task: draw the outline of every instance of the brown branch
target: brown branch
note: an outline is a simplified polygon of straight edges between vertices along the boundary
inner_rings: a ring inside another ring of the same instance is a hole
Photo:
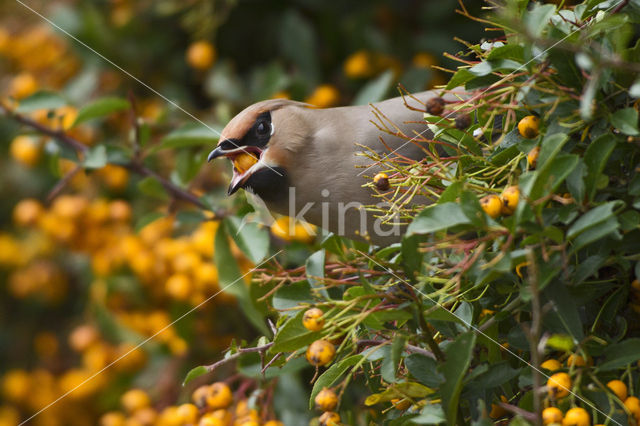
[[[263,353],[271,347],[275,343],[271,342],[264,345],[256,347],[246,348],[240,348],[236,353],[229,356],[208,366],[206,366],[207,372],[211,372],[221,366],[238,358],[242,355],[246,353],[260,352]]]

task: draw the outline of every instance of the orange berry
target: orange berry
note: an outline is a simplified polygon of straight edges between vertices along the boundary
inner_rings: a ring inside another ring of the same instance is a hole
[[[485,213],[494,219],[500,216],[502,209],[502,202],[500,198],[496,195],[492,194],[482,198],[480,201],[481,206]]]
[[[10,84],[9,91],[10,95],[17,99],[22,99],[27,97],[35,93],[38,89],[38,82],[32,74],[24,72],[20,74],[13,78]]]
[[[337,394],[333,391],[327,388],[323,388],[316,396],[314,400],[317,409],[324,411],[334,411],[338,404],[338,398]]]
[[[338,104],[340,100],[340,93],[336,87],[328,84],[317,86],[313,93],[307,97],[305,101],[310,104],[320,108],[326,108],[334,106]]]
[[[318,308],[312,308],[305,311],[302,320],[304,327],[311,331],[319,331],[323,328],[325,321],[323,317],[324,312]]]
[[[16,225],[21,226],[31,226],[36,224],[44,211],[42,204],[38,200],[32,199],[23,199],[13,208],[13,220]]]
[[[557,398],[562,398],[568,395],[571,388],[572,382],[570,376],[566,373],[563,372],[554,374],[549,378],[547,382],[548,392],[550,396]]]
[[[529,115],[520,120],[518,124],[518,130],[520,134],[523,138],[529,139],[533,139],[537,137],[539,133],[539,118],[533,115]]]
[[[284,425],[281,421],[275,420],[270,420],[265,423],[264,422],[264,426],[284,426]]]
[[[630,412],[634,419],[636,423],[640,423],[640,399],[634,396],[630,396],[624,400],[624,405],[629,412]]]
[[[587,365],[587,360],[583,357],[577,354],[570,354],[566,361],[567,366],[583,367]]]
[[[193,68],[199,70],[206,70],[210,68],[216,59],[216,52],[214,46],[208,41],[202,40],[193,43],[189,46],[186,55],[187,63]]]
[[[187,403],[179,406],[177,412],[178,415],[182,424],[194,424],[197,420],[199,416],[199,411],[197,407],[192,404]]]
[[[585,409],[579,407],[575,407],[568,410],[565,415],[562,421],[562,426],[590,426],[590,417],[588,413]]]
[[[16,161],[27,167],[32,167],[36,166],[40,159],[41,151],[41,147],[35,140],[28,136],[18,136],[11,141],[10,150],[11,157]]]
[[[409,399],[405,398],[399,399],[401,398],[394,398],[390,401],[396,410],[402,411],[406,410],[411,406],[411,402]]]
[[[607,387],[622,401],[626,401],[628,394],[628,390],[626,384],[620,380],[612,380],[607,383]]]
[[[126,422],[126,418],[123,413],[117,412],[108,412],[101,416],[99,424],[102,426],[125,426]]]
[[[550,359],[545,361],[541,364],[541,368],[543,368],[550,371],[556,371],[561,369],[562,367],[561,363],[558,360],[554,359]]]
[[[204,385],[199,387],[193,392],[191,396],[193,401],[196,406],[201,408],[206,406],[206,400],[209,393],[209,391],[210,387],[208,385]]]
[[[81,352],[85,350],[90,346],[99,340],[100,336],[98,330],[94,326],[85,324],[77,327],[72,331],[68,338],[68,342],[70,347],[77,352]]]
[[[334,345],[330,342],[326,340],[316,340],[309,346],[306,353],[306,357],[309,362],[310,363],[315,366],[323,366],[328,364],[332,361],[335,356],[336,350]]]
[[[542,415],[543,424],[546,425],[557,423],[559,424],[563,418],[563,413],[559,408],[555,407],[548,407],[543,410]]]
[[[226,408],[232,404],[233,400],[233,396],[231,390],[228,385],[222,382],[217,382],[209,386],[209,392],[206,399],[207,406],[211,409],[215,410],[219,409]]]
[[[340,422],[341,419],[339,414],[335,412],[327,411],[326,411],[319,417],[319,421],[321,426],[339,426]]]
[[[372,64],[372,59],[370,53],[366,51],[358,51],[349,56],[346,60],[343,66],[343,70],[346,76],[350,78],[363,78],[371,76],[376,71]]]
[[[187,275],[183,274],[175,274],[170,276],[167,280],[165,284],[165,290],[169,296],[176,300],[184,301],[188,300],[191,295],[193,288],[192,283],[190,279]]]
[[[529,165],[533,168],[535,168],[537,164],[537,160],[540,152],[540,147],[536,145],[527,155],[527,161]]]
[[[505,189],[501,195],[502,207],[501,213],[506,215],[510,215],[514,213],[519,201],[519,196],[520,194],[518,186],[510,186]]]
[[[28,397],[30,392],[31,380],[29,374],[23,370],[14,369],[7,372],[2,379],[2,392],[6,399],[10,401],[17,402],[25,401]]]
[[[121,398],[121,403],[127,412],[132,413],[143,408],[150,407],[151,401],[148,395],[144,390],[138,389],[131,389],[123,394]]]

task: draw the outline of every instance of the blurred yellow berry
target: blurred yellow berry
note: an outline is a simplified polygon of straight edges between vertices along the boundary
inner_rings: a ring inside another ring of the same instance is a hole
[[[519,196],[520,194],[518,186],[508,186],[503,192],[501,196],[502,206],[501,214],[510,215],[514,213],[519,201]]]
[[[179,273],[170,276],[167,280],[165,286],[165,290],[169,296],[176,300],[184,301],[188,300],[192,292],[193,288],[191,280],[188,276],[184,274]]]
[[[195,279],[197,287],[202,291],[208,294],[218,290],[218,272],[216,267],[211,263],[201,263],[195,271]]]
[[[214,410],[226,408],[232,404],[233,400],[233,396],[231,390],[227,384],[223,382],[216,382],[209,386],[209,391],[206,400],[207,405],[209,408]]]
[[[113,356],[114,360],[118,360],[113,367],[118,371],[133,372],[143,367],[147,361],[147,356],[144,350],[138,346],[128,342],[123,342],[116,347]]]
[[[403,411],[408,409],[411,405],[411,401],[409,399],[405,398],[392,398],[390,402],[392,403],[393,407],[397,410]]]
[[[316,340],[309,346],[306,352],[306,357],[309,363],[315,366],[323,366],[328,364],[332,361],[335,356],[336,350],[334,345],[330,342],[326,340]]]
[[[42,204],[38,200],[32,199],[23,199],[13,208],[13,221],[18,226],[32,226],[36,224],[44,211]]]
[[[319,331],[323,328],[325,321],[323,317],[324,312],[318,308],[311,308],[304,312],[302,321],[305,328],[311,331]]]
[[[548,391],[549,395],[555,398],[562,398],[568,395],[570,391],[572,384],[571,377],[566,373],[562,372],[560,373],[555,373],[548,379],[547,383]]]
[[[529,115],[520,120],[517,127],[520,134],[523,138],[529,139],[533,139],[537,137],[539,133],[539,118],[533,115]]]
[[[31,383],[29,375],[26,371],[17,369],[7,371],[2,380],[2,389],[3,395],[8,401],[19,402],[23,401],[29,396]]]
[[[319,421],[321,426],[339,426],[341,419],[339,414],[335,412],[327,411],[328,412],[324,412],[319,418]]]
[[[273,99],[290,99],[291,97],[290,93],[286,91],[278,91],[280,92],[273,93],[270,98]]]
[[[572,367],[572,366],[577,367],[583,367],[587,365],[587,360],[583,357],[577,354],[570,354],[566,361],[567,366]]]
[[[108,412],[101,416],[100,421],[100,426],[125,426],[126,418],[123,413],[117,412]]]
[[[535,168],[537,164],[538,156],[539,156],[540,148],[541,147],[537,146],[532,149],[531,149],[527,155],[527,161],[530,166],[530,167]]]
[[[129,179],[129,174],[128,170],[123,167],[115,165],[109,164],[98,170],[97,170],[96,174],[104,183],[110,190],[118,192],[123,191],[126,187],[128,183]]]
[[[153,426],[157,424],[156,422],[158,415],[155,409],[150,407],[146,407],[138,410],[133,413],[133,415],[127,420],[132,421],[132,425],[139,426]],[[126,424],[129,426],[129,423]]]
[[[318,86],[305,101],[310,104],[320,108],[326,108],[334,106],[338,104],[340,100],[340,94],[338,90],[335,86],[327,84]]]
[[[350,78],[365,78],[374,74],[375,70],[373,67],[371,55],[366,51],[361,50],[354,53],[347,58],[343,66],[343,69],[346,76]]]
[[[265,423],[264,422],[264,426],[284,426],[284,425],[281,421],[275,420],[270,420]]]
[[[85,324],[77,327],[73,330],[69,336],[68,341],[70,347],[77,352],[81,352],[85,350],[94,343],[98,341],[100,337],[98,330],[92,325]]]
[[[150,407],[151,401],[148,395],[144,390],[138,389],[131,389],[124,393],[121,397],[121,403],[124,408],[128,413],[132,413],[143,408]]]
[[[412,60],[413,67],[421,68],[425,68],[430,69],[433,65],[437,65],[437,61],[435,57],[429,53],[425,52],[420,52],[415,54]]]
[[[285,216],[277,219],[271,226],[271,233],[275,236],[285,241],[296,241],[304,243],[311,243],[315,238],[316,229],[315,226],[307,223],[292,223],[293,219]]]
[[[206,406],[206,400],[209,393],[209,385],[204,385],[195,389],[191,396],[192,400],[196,406],[202,408]]]
[[[186,354],[188,350],[188,346],[187,341],[179,337],[173,337],[168,342],[169,349],[171,353],[177,356],[182,356]]]
[[[542,415],[543,424],[548,425],[556,423],[558,424],[562,421],[563,417],[563,413],[559,408],[555,407],[548,407],[543,410]]]
[[[334,411],[338,404],[338,398],[337,394],[333,391],[327,388],[323,388],[316,396],[314,400],[317,409],[321,411]]]
[[[22,99],[27,97],[35,93],[38,89],[38,83],[34,76],[29,73],[26,72],[19,74],[13,78],[10,84],[9,91],[10,95],[17,99]]]
[[[29,167],[34,167],[39,162],[41,154],[41,145],[29,136],[18,136],[12,140],[10,147],[10,153],[12,158],[23,165]]]
[[[558,360],[554,359],[548,359],[541,364],[541,368],[543,368],[550,371],[556,371],[562,368],[562,365]]]
[[[626,401],[628,394],[628,390],[626,384],[620,380],[612,380],[607,383],[607,387],[622,401]]]
[[[177,412],[178,416],[180,417],[180,421],[184,424],[192,424],[196,422],[199,416],[199,409],[193,404],[187,403],[179,406]]]
[[[203,40],[192,43],[189,47],[186,54],[187,63],[193,68],[199,70],[205,70],[211,67],[215,60],[216,56],[216,52],[214,47],[210,42]]]
[[[484,197],[480,200],[480,204],[485,213],[494,219],[500,216],[502,209],[502,202],[500,198],[496,195],[492,194]]]
[[[0,54],[2,54],[6,53],[10,45],[11,39],[11,35],[7,29],[0,27]]]
[[[59,386],[63,394],[69,393],[69,397],[76,400],[81,400],[89,397],[99,390],[104,382],[105,376],[96,375],[94,376],[92,372],[84,369],[73,368],[66,371],[59,379]]]
[[[212,413],[208,413],[204,415],[203,415],[200,420],[198,424],[198,426],[227,426],[228,422],[216,416]]]
[[[197,253],[193,251],[189,250],[184,252],[178,253],[173,259],[172,264],[173,270],[177,273],[187,274],[193,272],[200,266],[201,262],[201,256]]]
[[[566,412],[564,417],[562,421],[562,426],[590,426],[590,417],[588,413],[585,409],[579,407],[575,407],[570,409]]]

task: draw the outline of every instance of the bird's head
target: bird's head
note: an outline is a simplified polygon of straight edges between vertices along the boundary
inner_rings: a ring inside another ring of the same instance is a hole
[[[301,108],[306,108],[306,104],[280,99],[274,99],[260,102],[249,106],[232,119],[222,131],[218,145],[208,156],[209,161],[219,157],[228,157],[233,163],[233,175],[228,190],[229,196],[241,188],[248,189],[260,196],[265,202],[285,197],[288,191],[288,179],[287,170],[291,160],[291,154],[296,144],[295,139],[298,132],[290,129],[296,125],[295,114]]]

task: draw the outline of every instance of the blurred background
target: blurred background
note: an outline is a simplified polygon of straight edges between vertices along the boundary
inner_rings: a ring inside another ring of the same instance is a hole
[[[28,424],[53,425],[132,424],[187,424],[188,408],[179,409],[193,389],[180,387],[185,374],[192,366],[213,363],[233,341],[251,340],[259,334],[236,308],[234,295],[222,294],[172,326],[171,322],[219,291],[214,255],[215,221],[203,221],[203,212],[167,196],[156,180],[137,175],[115,161],[139,145],[131,144],[133,128],[143,151],[144,164],[175,184],[205,197],[213,207],[241,215],[250,209],[241,195],[225,198],[229,164],[202,166],[217,136],[201,124],[219,129],[242,108],[258,100],[282,96],[324,107],[366,103],[397,95],[397,83],[414,92],[444,84],[455,62],[445,57],[465,50],[464,41],[476,43],[485,36],[480,25],[456,13],[458,1],[349,1],[171,0],[137,1],[124,0],[6,1],[0,3],[0,98],[5,106],[21,108],[34,123],[65,132],[88,147],[105,146],[110,165],[99,161],[86,171],[77,157],[50,138],[0,117],[0,185],[2,196],[0,207],[0,426],[14,425],[47,407]],[[262,418],[306,420],[306,382],[294,374],[278,381],[275,396]],[[103,97],[129,99],[135,114],[123,109],[103,120],[74,125],[83,106]],[[310,236],[271,231],[275,243],[304,251]],[[233,244],[230,248],[244,272],[254,266]],[[241,381],[236,371],[221,371],[214,380]],[[480,15],[481,2],[466,2],[470,13]],[[154,339],[140,348],[135,345],[158,333]],[[175,105],[198,117],[199,123]],[[125,354],[130,355],[102,371]]]

